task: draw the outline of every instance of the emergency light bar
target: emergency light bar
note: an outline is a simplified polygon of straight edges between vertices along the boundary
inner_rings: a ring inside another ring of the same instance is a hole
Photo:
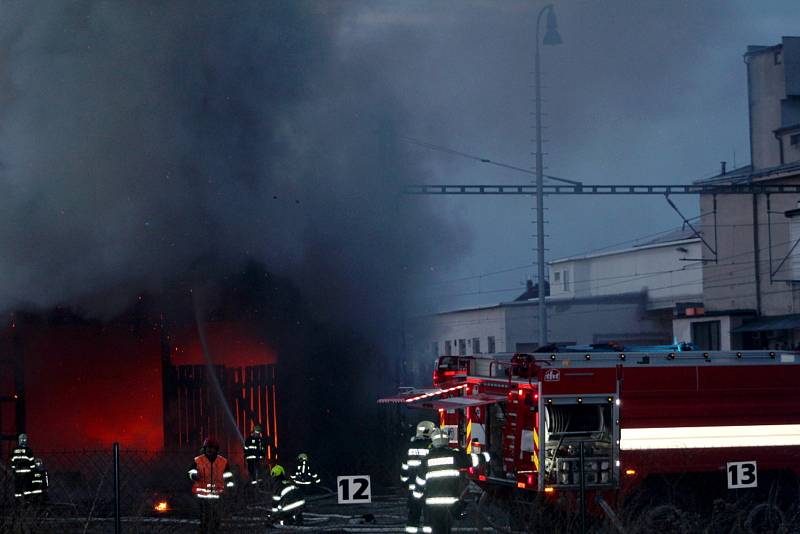
[[[410,403],[419,400],[436,396],[446,393],[455,391],[461,389],[465,389],[467,386],[467,384],[460,385],[427,393],[405,399],[405,403]]]

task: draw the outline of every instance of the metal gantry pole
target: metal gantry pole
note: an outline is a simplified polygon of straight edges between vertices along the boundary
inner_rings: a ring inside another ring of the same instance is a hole
[[[579,475],[580,485],[579,489],[580,499],[580,530],[581,534],[586,534],[586,492],[585,477],[586,473],[585,464],[585,458],[584,441],[580,441],[579,448]]]
[[[535,126],[536,148],[536,212],[537,244],[538,292],[537,297],[539,305],[538,319],[539,333],[539,346],[547,345],[547,316],[545,292],[545,250],[544,227],[543,171],[541,103],[540,52],[540,40],[539,29],[542,15],[552,6],[545,6],[538,14],[536,26],[535,61],[534,71],[535,79]]]
[[[113,445],[113,474],[114,496],[114,530],[115,534],[121,534],[120,502],[120,460],[119,443],[115,442]]]

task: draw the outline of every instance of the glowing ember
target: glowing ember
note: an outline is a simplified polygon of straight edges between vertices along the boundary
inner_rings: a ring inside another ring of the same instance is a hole
[[[161,501],[154,505],[154,510],[161,513],[169,511],[169,506],[167,501]]]

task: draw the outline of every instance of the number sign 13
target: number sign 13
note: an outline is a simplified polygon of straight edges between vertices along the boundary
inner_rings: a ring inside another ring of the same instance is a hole
[[[746,461],[742,462],[727,462],[727,489],[753,488],[757,487],[757,465],[756,461]]]
[[[338,504],[354,504],[371,503],[371,498],[370,475],[360,475],[358,476],[341,476],[337,477],[338,500]]]

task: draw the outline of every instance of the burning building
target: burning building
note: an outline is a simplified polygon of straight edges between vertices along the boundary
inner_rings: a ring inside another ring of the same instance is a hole
[[[254,424],[261,424],[277,448],[277,432],[276,354],[258,334],[255,326],[232,322],[213,322],[203,325],[203,342],[196,327],[168,327],[165,322],[116,321],[104,323],[69,317],[16,316],[0,338],[2,403],[0,426],[4,440],[13,440],[19,432],[27,432],[36,448],[42,450],[104,449],[119,441],[122,447],[156,451],[165,448],[198,448],[204,436],[211,434],[220,437],[226,449],[235,455],[241,452],[239,436],[248,433]]]

